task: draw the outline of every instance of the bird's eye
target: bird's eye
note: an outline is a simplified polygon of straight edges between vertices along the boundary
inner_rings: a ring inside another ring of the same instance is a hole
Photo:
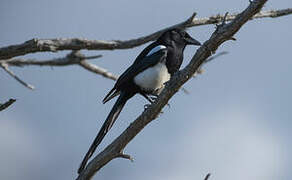
[[[187,37],[187,33],[183,31],[172,31],[172,37],[175,39],[180,39],[185,38],[186,35]]]
[[[175,31],[171,31],[172,36],[173,35],[177,35],[179,33]]]
[[[177,39],[181,36],[178,32],[174,31],[173,32],[172,30],[171,35],[173,39]]]

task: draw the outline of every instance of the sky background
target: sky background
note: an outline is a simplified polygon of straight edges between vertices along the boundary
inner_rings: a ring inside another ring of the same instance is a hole
[[[171,106],[163,109],[164,113],[149,125],[126,147],[125,152],[135,159],[133,163],[123,159],[115,159],[100,170],[93,179],[158,180],[162,179],[175,180],[203,179],[208,172],[213,173],[210,179],[223,180],[290,180],[292,176],[291,170],[292,162],[292,122],[291,43],[292,15],[279,18],[269,18],[250,21],[235,35],[236,41],[227,41],[216,52],[228,51],[230,53],[220,57],[204,66],[205,73],[197,78],[189,81],[184,86],[191,94],[186,94],[180,91],[169,102]],[[78,166],[115,101],[103,105],[101,101],[114,84],[113,81],[87,71],[77,66],[68,67],[10,67],[19,76],[36,87],[34,92],[25,88],[0,69],[0,103],[15,97],[18,101],[0,114],[0,179],[13,180],[21,179],[25,180],[40,179],[44,180],[75,179]],[[185,20],[195,11],[199,18],[226,12],[239,12],[248,6],[248,0],[243,1],[211,0],[199,1],[183,0],[179,1],[153,0],[144,1],[68,0],[0,0],[0,47],[20,43],[33,38],[80,38],[109,40],[116,39],[125,40],[145,35]],[[120,75],[133,61],[145,45],[133,49],[109,51],[82,51],[87,55],[103,54],[103,58],[91,62]],[[127,103],[119,118],[98,149],[100,151],[122,132],[143,110],[143,105],[148,102],[141,96],[136,96]],[[189,33],[195,38],[202,42],[208,39],[214,30],[214,24],[189,29]],[[263,10],[278,9],[292,7],[292,0],[268,1]],[[65,56],[69,51],[54,53],[38,53],[25,56],[25,58],[46,59]],[[185,49],[184,65],[189,62],[198,47],[190,46]]]

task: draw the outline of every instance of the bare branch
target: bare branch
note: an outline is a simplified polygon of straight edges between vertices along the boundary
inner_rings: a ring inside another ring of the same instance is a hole
[[[69,39],[34,39],[27,41],[22,44],[14,45],[9,46],[0,48],[0,61],[22,55],[38,52],[54,52],[62,50],[79,50],[83,49],[92,50],[103,50],[126,49],[133,48],[154,40],[159,37],[162,33],[170,28],[176,27],[185,28],[196,26],[211,24],[215,24],[221,21],[224,16],[220,15],[213,16],[205,18],[195,18],[196,13],[193,13],[192,16],[185,21],[169,27],[158,31],[149,35],[134,39],[122,41],[120,40],[104,41],[106,40],[90,40],[77,38]],[[256,18],[274,17],[278,17],[288,15],[292,13],[292,9],[288,7],[288,9],[264,11],[257,14],[253,17],[250,17],[249,20]],[[226,20],[229,21],[233,20],[239,14],[234,14],[226,16]]]
[[[88,70],[94,73],[99,74],[106,78],[112,79],[113,80],[117,80],[117,76],[107,71],[107,70],[90,63],[89,64],[86,60],[90,59],[94,59],[102,57],[102,55],[90,56],[85,56],[79,51],[73,51],[65,57],[61,58],[57,58],[50,60],[45,60],[41,61],[33,59],[25,59],[17,58],[4,61],[0,61],[0,65],[12,76],[18,81],[22,84],[31,89],[35,89],[34,88],[33,86],[26,83],[16,76],[12,71],[8,69],[9,65],[12,66],[17,66],[21,67],[30,65],[47,66],[60,66],[75,65],[75,64],[79,65],[87,70]]]
[[[198,69],[193,76],[195,78],[198,76],[196,75],[200,75],[204,73],[204,69],[202,69],[202,66],[205,65],[205,64],[210,62],[219,57],[228,53],[227,51],[222,51],[224,52],[221,52],[217,54],[212,56],[205,60],[203,64]],[[190,93],[182,88],[184,87],[180,88],[187,94],[188,94]]]
[[[134,160],[130,155],[122,153],[118,154],[117,154],[116,158],[122,158],[130,160],[132,163]]]
[[[3,104],[0,104],[0,111],[1,111],[7,108],[11,105],[17,100],[15,99],[9,99],[8,101]]]
[[[84,60],[79,62],[80,66],[88,70],[97,74],[103,75],[102,76],[113,80],[117,80],[118,78],[117,76],[111,73],[105,69],[97,66],[93,64],[87,62],[87,61]]]
[[[265,18],[269,17],[274,18],[288,15],[292,14],[292,8],[286,8],[288,9],[274,10],[266,11],[262,11],[256,14],[251,18],[249,19]],[[221,15],[219,14],[214,16],[203,18],[195,18],[193,21],[188,27],[198,26],[202,25],[215,24],[221,22],[224,17],[224,15]],[[226,16],[226,21],[229,21],[234,20],[238,13],[234,13]]]
[[[117,156],[134,137],[147,125],[158,116],[162,109],[168,102],[171,97],[180,89],[182,85],[188,81],[194,74],[198,69],[215,50],[223,43],[228,40],[255,14],[263,7],[267,0],[254,0],[243,12],[236,16],[234,20],[228,24],[224,24],[218,27],[212,35],[197,51],[193,57],[188,65],[182,70],[176,73],[166,85],[162,92],[159,96],[157,100],[144,111],[135,121],[131,123],[125,131],[92,160],[78,177],[77,180],[85,180],[89,179],[101,168]]]
[[[34,88],[34,86],[27,83],[22,80],[17,76],[8,68],[8,64],[4,62],[0,62],[0,66],[11,76],[20,83],[29,89],[33,90]]]
[[[209,172],[204,179],[204,180],[208,180],[211,175]]]
[[[218,53],[214,55],[207,59],[204,63],[205,64],[211,61],[212,61],[217,58],[223,55],[225,55],[229,53],[227,51],[223,51],[223,52]]]
[[[102,55],[90,56],[86,57],[80,54],[77,55],[79,56],[70,56],[71,54],[71,53],[65,57],[61,58],[56,58],[49,60],[44,60],[40,61],[35,59],[25,59],[19,58],[11,59],[4,62],[11,66],[21,66],[19,67],[32,65],[43,66],[64,66],[69,65],[78,64],[84,59],[96,59],[102,57]]]

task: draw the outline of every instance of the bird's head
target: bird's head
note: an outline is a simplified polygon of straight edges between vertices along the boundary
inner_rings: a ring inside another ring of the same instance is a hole
[[[187,45],[201,45],[201,43],[195,39],[190,36],[187,32],[182,29],[177,28],[173,28],[163,33],[157,40],[163,44],[168,45],[173,45],[173,44],[184,47]]]

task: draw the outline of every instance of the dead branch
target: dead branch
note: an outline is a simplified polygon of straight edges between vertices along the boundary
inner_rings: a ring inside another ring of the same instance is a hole
[[[272,18],[284,16],[288,15],[292,13],[292,8],[286,8],[288,9],[274,10],[266,11],[262,11],[254,15],[250,20],[254,19],[271,17]],[[186,27],[189,27],[198,26],[202,25],[215,24],[221,22],[224,17],[224,15],[221,15],[219,14],[217,15],[204,18],[194,18],[193,22]],[[226,21],[230,21],[234,20],[238,13],[234,13],[226,16]]]
[[[90,63],[85,60],[87,60],[100,58],[103,56],[101,55],[89,56],[85,56],[78,51],[74,51],[74,53],[69,53],[66,57],[60,58],[56,58],[49,60],[44,60],[28,59],[16,58],[5,61],[6,64],[10,66],[24,67],[25,66],[34,66],[32,65],[39,66],[66,66],[79,64],[79,65],[87,70],[97,74],[99,74],[105,77],[113,80],[117,80],[118,78],[117,76],[109,72],[105,69]],[[220,56],[227,54],[229,52],[223,51],[207,59],[204,63],[205,64],[219,57]],[[199,69],[197,73],[198,74],[202,74],[204,70],[200,69]]]
[[[16,75],[15,74],[14,72],[10,70],[8,64],[4,62],[1,62],[0,60],[0,66],[12,77],[17,81],[23,85],[24,86],[28,88],[29,89],[33,90],[34,88],[34,86],[27,83],[21,79]]]
[[[20,67],[32,65],[43,66],[62,66],[75,65],[79,65],[85,69],[95,73],[101,75],[106,78],[113,79],[111,80],[116,80],[117,76],[109,72],[105,69],[98,66],[90,63],[85,60],[87,60],[94,59],[102,57],[102,55],[90,56],[85,56],[79,51],[73,51],[65,57],[61,58],[57,58],[49,60],[45,60],[41,61],[33,59],[26,59],[18,58],[12,59],[5,61],[0,61],[0,66],[10,75],[23,85],[28,88],[33,90],[34,88],[35,87],[27,83],[22,80],[12,72],[9,68],[9,66],[16,66]]]
[[[24,43],[0,48],[0,61],[6,60],[14,57],[31,53],[40,52],[54,52],[62,50],[80,50],[84,49],[89,50],[103,50],[126,49],[133,48],[154,40],[162,34],[162,33],[170,28],[176,27],[185,28],[196,26],[211,24],[215,24],[221,21],[224,16],[222,15],[218,15],[205,18],[195,18],[196,12],[191,17],[184,21],[175,25],[163,29],[149,35],[141,37],[134,39],[122,41],[120,40],[114,40],[110,41],[102,40],[90,40],[78,38],[68,39],[63,38],[57,39],[34,39],[24,42]],[[254,16],[249,18],[249,20],[257,18],[278,17],[288,15],[292,13],[292,8],[287,9],[266,11],[262,11]],[[226,16],[226,21],[234,20],[238,13],[230,15]]]
[[[1,111],[7,108],[11,105],[17,100],[15,99],[9,99],[8,101],[3,104],[0,104],[0,111]]]
[[[211,175],[209,172],[204,179],[204,180],[208,180]]]
[[[85,60],[101,58],[102,56],[103,55],[90,56],[86,57],[79,52],[74,52],[74,54],[71,53],[69,54],[65,57],[60,58],[56,58],[49,60],[44,60],[28,59],[19,58],[11,59],[4,62],[11,66],[17,66],[19,67],[36,65],[37,66],[65,66],[69,65],[78,64],[81,62],[79,61]]]
[[[87,69],[87,70],[97,74],[99,74],[106,78],[112,79],[113,80],[117,80],[118,78],[118,77],[107,70],[103,68],[97,66],[93,64],[89,63],[85,60],[84,61],[80,61],[79,65],[84,68]]]

